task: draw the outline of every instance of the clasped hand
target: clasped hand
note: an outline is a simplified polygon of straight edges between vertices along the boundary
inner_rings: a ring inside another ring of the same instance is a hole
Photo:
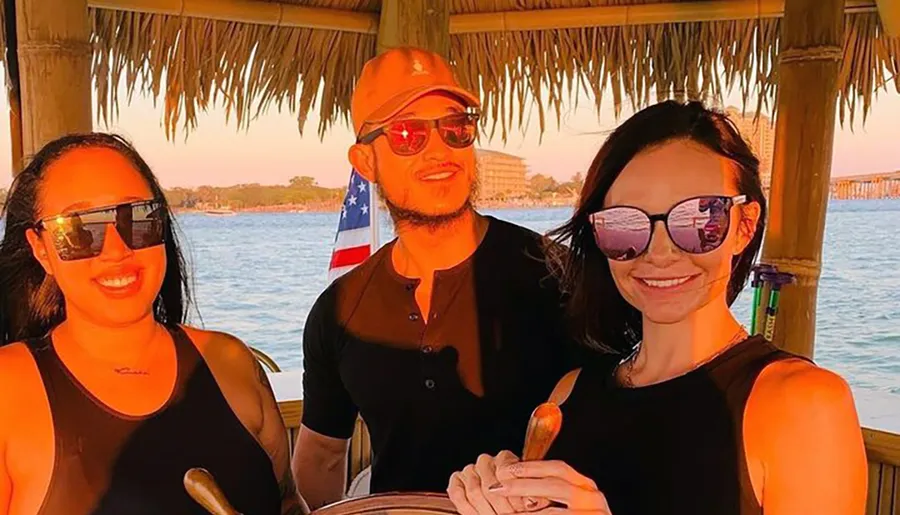
[[[530,513],[543,515],[560,514],[576,512],[585,515],[612,515],[605,497],[598,489],[594,481],[580,474],[562,461],[535,461],[523,462],[510,451],[503,451],[494,457],[482,453],[476,463],[452,474],[447,491],[450,498],[461,515],[499,515],[515,513]]]

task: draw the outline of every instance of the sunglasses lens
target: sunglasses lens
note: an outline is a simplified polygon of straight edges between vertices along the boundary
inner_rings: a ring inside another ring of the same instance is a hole
[[[162,244],[164,240],[163,222],[160,205],[155,202],[150,203],[142,202],[89,213],[61,215],[44,223],[52,238],[61,260],[68,261],[97,257],[102,251],[109,225],[114,224],[121,238],[129,248],[136,250]]]
[[[476,134],[476,125],[475,118],[466,114],[448,116],[438,121],[438,129],[442,139],[449,146],[455,148],[464,148],[469,146],[474,142]]]
[[[156,203],[135,205],[128,211],[131,216],[130,223],[117,223],[117,228],[124,241],[134,250],[146,248],[162,244],[164,240],[162,209],[160,205]]]
[[[384,133],[393,152],[399,155],[412,155],[422,150],[427,143],[430,129],[427,124],[420,120],[403,120],[391,124],[384,129]]]
[[[686,252],[696,254],[702,254],[715,250],[723,243],[728,234],[730,222],[729,210],[731,205],[728,197],[702,197],[688,200],[676,205],[671,211],[668,217],[667,228],[674,244]]]
[[[599,248],[610,260],[626,260],[633,259],[645,250],[649,242],[651,234],[651,227],[649,218],[639,210],[627,207],[615,207],[598,212],[593,215],[593,229],[595,240]]]
[[[68,261],[89,258],[99,255],[102,249],[107,224],[101,223],[93,223],[87,222],[77,215],[72,216],[60,216],[45,224],[52,237],[54,245],[61,260]]]

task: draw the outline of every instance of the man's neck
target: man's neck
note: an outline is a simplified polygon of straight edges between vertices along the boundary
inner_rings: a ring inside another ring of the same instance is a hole
[[[486,234],[489,223],[488,219],[472,210],[468,210],[451,222],[435,227],[404,223],[398,224],[396,228],[398,240],[392,251],[392,263],[399,274],[409,277],[429,280],[435,271],[452,268],[470,257],[478,247]]]
[[[645,317],[643,323],[643,339],[639,354],[634,359],[633,374],[641,378],[640,383],[650,383],[662,381],[683,374],[712,359],[742,338],[743,332],[741,324],[736,320],[728,307],[723,296],[705,305],[683,321],[671,324],[662,324],[651,321]]]

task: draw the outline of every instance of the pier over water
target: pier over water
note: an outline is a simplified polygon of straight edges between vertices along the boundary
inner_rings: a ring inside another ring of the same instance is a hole
[[[830,190],[830,198],[838,200],[881,199],[900,198],[900,171],[889,173],[836,177],[831,179]]]

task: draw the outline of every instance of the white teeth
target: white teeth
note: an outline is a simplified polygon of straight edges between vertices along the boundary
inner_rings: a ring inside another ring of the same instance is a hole
[[[137,277],[136,275],[131,275],[129,276],[119,277],[102,279],[98,281],[102,286],[110,288],[122,288],[130,285],[136,281]]]
[[[423,178],[423,180],[442,180],[450,177],[453,173],[454,172],[443,172],[441,173],[440,173],[429,175]]]
[[[651,287],[658,288],[669,288],[677,286],[686,282],[691,278],[689,277],[681,277],[683,278],[669,279],[663,280],[641,279],[640,280],[647,285]]]

